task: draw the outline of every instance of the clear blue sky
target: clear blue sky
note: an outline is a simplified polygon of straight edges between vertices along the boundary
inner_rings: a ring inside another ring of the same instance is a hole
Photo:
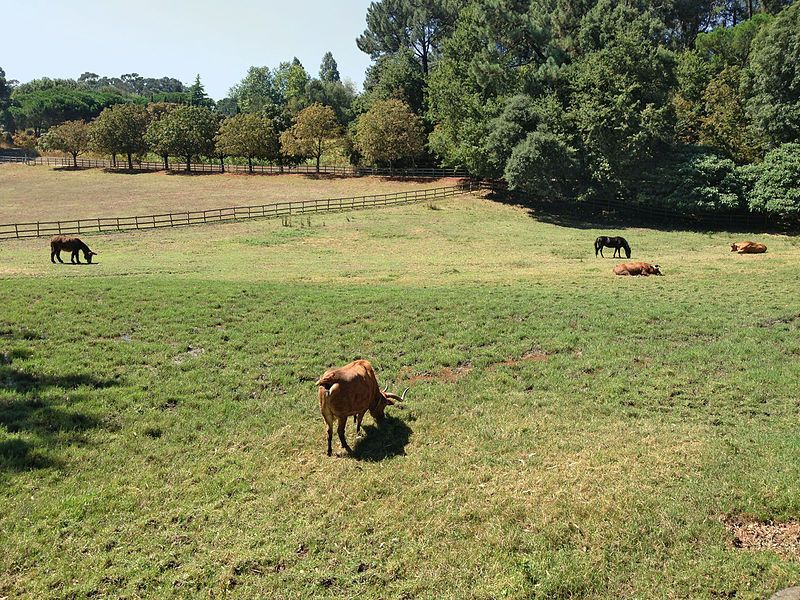
[[[368,0],[72,0],[25,0],[4,6],[3,42],[0,48],[0,64],[8,78],[25,82],[41,76],[75,78],[87,71],[108,76],[134,72],[146,77],[172,76],[190,84],[198,72],[209,96],[217,100],[226,96],[230,87],[242,79],[251,65],[274,67],[296,55],[311,75],[317,76],[322,56],[327,51],[332,51],[343,79],[351,79],[360,91],[369,57],[357,48],[354,40],[364,29]]]

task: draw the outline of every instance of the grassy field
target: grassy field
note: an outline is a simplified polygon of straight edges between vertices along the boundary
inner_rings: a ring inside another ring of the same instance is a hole
[[[637,279],[611,276],[614,259],[594,259],[592,241],[601,230],[541,223],[519,208],[467,196],[436,204],[296,219],[288,227],[275,220],[86,238],[100,259],[92,266],[50,265],[46,240],[2,243],[0,262],[0,597],[479,598],[760,598],[800,580],[800,561],[782,553],[736,549],[725,519],[790,521],[800,517],[800,287],[800,242],[794,238],[753,234],[770,247],[764,256],[736,256],[727,251],[732,235],[627,229],[635,259],[659,262],[666,276]],[[313,382],[325,369],[359,357],[372,359],[380,380],[396,390],[411,386],[405,403],[378,429],[369,423],[352,456],[325,457],[325,434]]]
[[[258,204],[281,201],[357,196],[454,185],[457,180],[448,178],[429,180],[401,180],[373,177],[353,178],[305,175],[187,174],[180,172],[105,172],[100,169],[77,170],[13,164],[0,164],[0,223],[75,219],[79,218],[129,216]]]

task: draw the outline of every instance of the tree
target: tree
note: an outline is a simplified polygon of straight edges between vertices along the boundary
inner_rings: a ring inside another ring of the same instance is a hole
[[[767,153],[762,163],[750,167],[755,173],[755,182],[749,200],[751,210],[763,212],[783,218],[792,218],[797,219],[800,215],[800,144],[794,143],[787,143]]]
[[[38,140],[32,133],[25,131],[17,131],[12,137],[14,145],[25,150],[27,158],[27,151],[35,152]]]
[[[276,85],[273,74],[269,68],[265,67],[250,67],[246,76],[240,83],[232,87],[229,93],[229,97],[233,98],[242,112],[265,112],[276,111],[276,107],[281,103],[281,97]]]
[[[336,82],[340,81],[340,74],[338,70],[338,66],[331,52],[327,51],[323,57],[319,73],[320,80],[324,82]]]
[[[77,156],[90,148],[91,142],[90,126],[85,122],[81,120],[75,120],[71,121],[67,121],[57,126],[51,127],[49,131],[39,139],[39,145],[45,150],[51,150],[62,151],[71,154],[73,158],[73,166],[77,169]]]
[[[703,94],[704,114],[701,119],[699,143],[719,150],[740,163],[753,161],[759,156],[761,143],[752,130],[751,124],[745,109],[745,97],[740,93],[741,83],[741,69],[734,67],[727,67],[709,82]]]
[[[365,98],[363,102],[368,107],[376,100],[385,100],[391,98],[395,98],[403,101],[410,106],[413,111],[419,114],[423,109],[425,81],[422,69],[409,50],[404,49],[393,55],[385,55],[378,57],[374,63],[368,67],[364,82]]]
[[[184,158],[187,172],[191,170],[191,163],[196,156],[210,156],[214,154],[214,140],[218,127],[218,118],[211,110],[205,107],[182,105],[166,112],[160,119],[153,122],[147,130],[146,138],[152,150],[163,156],[173,155]]]
[[[331,141],[339,139],[342,134],[334,112],[332,108],[318,104],[313,104],[299,113],[294,121],[294,125],[281,135],[281,152],[286,156],[302,156],[316,159],[316,172],[319,172],[321,157]]]
[[[589,53],[571,65],[568,71],[572,90],[569,100],[569,113],[580,135],[591,182],[594,189],[615,193],[641,162],[650,159],[658,145],[669,142],[672,127],[668,100],[674,84],[672,54],[655,43],[657,23],[650,14],[638,14],[622,3],[612,8],[613,3],[601,0],[592,11],[601,26],[580,33],[584,43],[598,44],[599,49]]]
[[[199,73],[198,75],[197,73],[195,81],[189,89],[189,96],[190,100],[189,103],[193,106],[203,106],[213,108],[214,104],[213,100],[208,97],[206,93],[203,85],[201,82]]]
[[[104,109],[92,124],[92,133],[93,143],[96,148],[114,155],[121,154],[127,155],[128,169],[132,169],[132,155],[145,153],[149,149],[145,137],[150,120],[147,109],[143,106],[131,104],[124,104]]]
[[[455,0],[431,0],[423,3],[413,0],[380,0],[370,4],[366,16],[367,28],[357,40],[358,48],[375,59],[384,54],[394,54],[404,48],[411,50],[419,61],[423,72],[427,77],[431,62],[437,58],[442,41],[451,32],[460,8],[465,3]]]
[[[278,141],[271,120],[264,115],[249,113],[241,113],[223,121],[216,139],[217,152],[230,156],[238,156],[247,158],[250,173],[253,172],[252,158],[269,159],[275,158],[278,152]]]
[[[10,110],[18,127],[33,129],[36,135],[51,126],[69,120],[90,120],[97,116],[106,107],[121,103],[129,102],[130,98],[125,97],[116,92],[98,92],[82,89],[73,81],[69,83],[52,82],[54,80],[36,80],[19,86],[11,93],[14,104]]]
[[[287,106],[291,112],[296,114],[303,106],[303,99],[306,88],[310,78],[304,67],[295,56],[291,62],[282,62],[274,73],[274,83],[280,103]]]
[[[145,139],[150,149],[161,157],[163,161],[165,170],[169,170],[169,159],[170,147],[167,143],[167,137],[162,131],[160,125],[155,124],[169,112],[182,105],[178,104],[165,102],[150,103],[147,107],[149,122],[148,128],[145,134]]]
[[[410,109],[407,104],[395,99],[375,102],[369,111],[359,117],[356,126],[356,145],[361,154],[367,162],[372,164],[387,163],[391,169],[394,162],[405,159],[411,159],[421,154],[424,146],[424,130],[421,120]]]
[[[773,147],[780,144],[800,141],[800,2],[796,2],[777,15],[769,26],[764,27],[753,43],[750,67],[748,71],[751,96],[748,107],[757,127],[769,140]]]
[[[11,103],[11,94],[13,89],[13,85],[7,81],[4,70],[0,66],[0,128],[2,128],[9,132],[13,130],[11,114],[9,110]]]

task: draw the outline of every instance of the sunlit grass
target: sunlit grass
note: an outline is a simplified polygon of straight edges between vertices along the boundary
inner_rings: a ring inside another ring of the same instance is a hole
[[[2,243],[0,272],[0,476],[2,483],[0,597],[134,597],[599,598],[761,598],[798,580],[800,565],[771,553],[736,550],[719,517],[743,513],[765,520],[800,517],[798,402],[800,395],[800,248],[792,237],[760,236],[770,250],[763,256],[738,256],[727,251],[734,236],[632,229],[622,232],[633,245],[633,258],[660,263],[666,276],[637,279],[611,276],[614,259],[594,259],[595,229],[572,229],[536,222],[522,210],[467,196],[426,205],[295,219],[290,226],[264,221],[85,238],[99,254],[96,266],[51,265],[45,240]],[[411,387],[404,408],[392,408],[384,428],[369,425],[353,456],[327,457],[313,380],[327,368],[357,357],[372,359],[381,383]]]

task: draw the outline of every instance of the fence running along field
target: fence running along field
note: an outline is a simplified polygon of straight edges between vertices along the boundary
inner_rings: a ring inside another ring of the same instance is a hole
[[[314,165],[282,166],[253,164],[253,173],[262,174],[292,174],[348,176],[352,177],[365,176],[381,176],[419,178],[469,177],[468,172],[458,169],[432,168],[425,167],[413,168],[389,168],[321,165],[318,172]],[[74,164],[72,157],[42,157],[28,158],[17,156],[0,156],[0,163],[18,163],[72,168]],[[77,159],[77,168],[97,168],[121,170],[127,170],[127,161],[122,159],[118,160],[115,167],[111,160],[99,159]],[[204,173],[223,173],[223,166],[218,163],[191,163],[191,172]],[[158,171],[165,170],[162,162],[145,162],[133,161],[135,170]],[[224,164],[224,172],[233,173],[249,173],[248,164]],[[185,171],[185,163],[169,162],[169,171]]]
[[[273,218],[285,216],[354,210],[410,204],[447,198],[472,192],[482,188],[481,183],[466,181],[459,185],[386,194],[378,194],[354,197],[282,202],[266,204],[158,214],[142,216],[118,217],[104,217],[59,221],[0,224],[0,240],[51,236],[57,234],[69,234],[108,233],[133,230],[140,230],[261,218]]]

